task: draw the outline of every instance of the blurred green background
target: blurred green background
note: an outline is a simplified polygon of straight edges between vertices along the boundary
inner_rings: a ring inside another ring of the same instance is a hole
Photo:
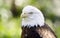
[[[41,10],[44,15],[45,19],[45,21],[55,32],[58,38],[60,38],[60,0],[0,0],[0,38],[20,38],[21,36],[21,31],[22,33],[21,26],[21,17],[20,16],[22,12],[22,10],[25,6],[30,5],[34,6]]]

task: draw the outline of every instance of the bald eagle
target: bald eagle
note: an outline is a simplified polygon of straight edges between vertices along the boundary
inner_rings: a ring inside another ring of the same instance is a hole
[[[21,38],[57,38],[55,34],[51,28],[45,23],[43,14],[42,13],[40,10],[33,6],[27,5],[29,6],[24,7],[22,11],[21,18],[22,16],[22,31]]]

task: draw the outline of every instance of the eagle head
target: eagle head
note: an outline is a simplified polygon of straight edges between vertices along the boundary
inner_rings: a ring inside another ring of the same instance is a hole
[[[44,24],[44,17],[41,11],[35,7],[33,6],[27,5],[29,6],[24,7],[22,11],[21,18],[22,16],[22,26],[25,26],[32,27],[36,25],[36,27],[38,23],[39,26],[43,26]]]

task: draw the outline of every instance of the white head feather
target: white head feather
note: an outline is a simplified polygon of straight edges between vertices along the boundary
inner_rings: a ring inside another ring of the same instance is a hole
[[[29,27],[36,25],[36,27],[38,23],[41,27],[42,26],[44,25],[44,17],[41,11],[35,7],[33,6],[27,6],[23,8],[21,16],[22,18],[22,26],[31,26]]]

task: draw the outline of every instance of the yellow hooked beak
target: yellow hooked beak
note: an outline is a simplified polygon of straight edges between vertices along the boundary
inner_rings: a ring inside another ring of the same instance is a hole
[[[20,16],[23,18],[27,18],[28,16],[29,15],[25,13]]]

